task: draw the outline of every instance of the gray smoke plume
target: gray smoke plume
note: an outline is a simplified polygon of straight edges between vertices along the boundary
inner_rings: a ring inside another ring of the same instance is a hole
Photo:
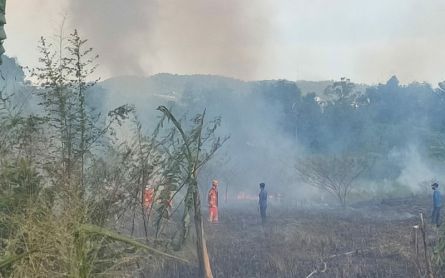
[[[246,1],[227,0],[223,1],[196,0],[184,1],[165,0],[161,1],[147,0],[120,1],[115,0],[71,0],[68,6],[68,13],[72,26],[77,28],[102,57],[100,62],[109,70],[111,75],[134,74],[151,74],[155,72],[206,73],[235,76],[239,78],[252,78],[267,47],[269,28],[266,6],[260,2],[250,3]]]
[[[152,51],[152,45],[150,41],[153,29],[153,19],[157,10],[157,6],[155,1],[138,0],[127,1],[115,0],[73,0],[69,2],[68,10],[68,14],[71,24],[74,28],[78,28],[82,36],[90,40],[90,45],[94,47],[101,57],[101,64],[109,70],[111,75],[126,74],[142,74],[147,70],[142,67],[140,60],[142,53]]]
[[[234,76],[238,78],[248,79],[253,77],[257,68],[261,62],[261,56],[265,56],[266,52],[269,30],[268,13],[262,0],[253,2],[232,0],[218,1],[199,0],[181,1],[168,0],[162,2],[161,11],[161,19],[159,23],[159,39],[163,44],[157,47],[164,53],[163,57],[171,57],[164,69],[168,70],[173,66],[182,72],[191,71],[188,73],[208,73]]]

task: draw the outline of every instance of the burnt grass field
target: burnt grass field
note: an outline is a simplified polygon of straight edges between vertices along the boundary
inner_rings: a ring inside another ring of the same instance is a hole
[[[424,259],[415,255],[414,232],[413,226],[419,223],[419,212],[425,212],[427,222],[427,241],[430,248],[434,243],[439,232],[429,224],[429,198],[411,197],[413,198],[394,199],[356,204],[346,209],[336,208],[287,208],[271,205],[268,221],[264,226],[260,224],[259,216],[254,203],[241,205],[236,208],[221,208],[219,225],[206,223],[207,246],[215,277],[307,277],[312,273],[312,277],[419,277],[415,258]],[[148,277],[197,277],[197,270],[195,265],[183,265],[169,262],[164,265],[156,272]]]

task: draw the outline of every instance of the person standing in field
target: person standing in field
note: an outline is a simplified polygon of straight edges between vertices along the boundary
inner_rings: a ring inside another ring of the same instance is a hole
[[[260,183],[259,203],[260,212],[262,221],[262,224],[265,224],[266,220],[267,199],[267,192],[265,189],[265,183]]]
[[[146,210],[150,210],[152,208],[153,202],[154,193],[154,189],[150,187],[147,185],[144,190],[144,207]]]
[[[217,190],[218,184],[219,184],[217,180],[213,180],[211,188],[208,193],[208,197],[209,215],[209,221],[212,223],[218,223],[218,188]]]
[[[432,183],[433,195],[433,205],[432,220],[432,224],[437,226],[438,228],[440,225],[440,219],[441,199],[441,195],[439,190],[438,189],[438,183],[434,183],[433,185]]]

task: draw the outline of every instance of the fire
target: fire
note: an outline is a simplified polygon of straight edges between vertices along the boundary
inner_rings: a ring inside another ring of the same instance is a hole
[[[244,192],[238,192],[236,196],[236,200],[244,201],[253,200],[258,200],[258,195],[249,194]],[[281,193],[271,193],[269,194],[268,195],[268,199],[272,201],[273,200],[275,200],[279,202],[281,201],[283,196],[282,195]]]
[[[239,192],[237,195],[236,199],[239,200],[257,200],[258,198],[257,196],[245,193],[246,192]]]

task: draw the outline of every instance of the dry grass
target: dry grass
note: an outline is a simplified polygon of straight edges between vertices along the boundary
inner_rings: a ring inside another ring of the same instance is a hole
[[[291,209],[271,207],[268,222],[263,226],[253,203],[242,206],[221,208],[220,219],[221,223],[216,225],[206,223],[207,244],[215,277],[307,277],[311,272],[313,277],[362,277],[419,277],[415,262],[415,257],[412,227],[418,223],[417,213],[423,208],[427,208],[427,203],[420,200],[414,202],[393,200],[385,203],[363,204],[347,210],[337,209],[311,209],[295,208]],[[63,210],[57,214],[37,208],[25,214],[24,219],[18,219],[19,228],[14,236],[9,239],[8,250],[33,251],[26,259],[15,262],[11,277],[136,277],[197,277],[197,260],[193,234],[183,250],[175,254],[193,263],[183,263],[178,260],[164,260],[137,250],[137,245],[126,239],[116,242],[117,235],[99,231],[96,236],[86,238],[81,234],[75,232],[82,221],[81,205],[70,209]],[[428,225],[428,243],[431,247],[436,240],[437,234]],[[151,245],[163,251],[165,242],[149,241]],[[132,244],[121,244],[123,240]],[[143,234],[134,234],[137,238]],[[143,227],[136,227],[136,231]]]
[[[19,259],[14,261],[5,272],[8,277],[133,277],[142,269],[144,264],[148,265],[152,271],[159,267],[167,260],[179,260],[186,264],[190,263],[181,258],[173,255],[168,254],[125,235],[119,234],[111,230],[88,224],[86,209],[82,202],[75,201],[73,197],[60,209],[55,212],[53,208],[44,206],[45,202],[37,202],[22,215],[17,215],[10,217],[16,232],[6,240],[6,250],[2,250],[2,255],[13,256],[25,254]]]
[[[326,262],[326,270],[315,274],[311,277],[418,277],[414,262],[415,258],[413,242],[412,226],[418,223],[417,213],[423,201],[415,205],[410,206],[396,202],[393,206],[389,203],[372,207],[352,209],[348,211],[336,210],[272,209],[269,221],[263,228],[258,213],[250,207],[239,209],[221,209],[221,223],[217,225],[206,224],[208,247],[215,277],[306,277],[316,269],[323,270]],[[146,273],[146,277],[196,277],[196,267],[170,263],[159,271],[152,273]],[[435,234],[430,230],[431,242]]]

